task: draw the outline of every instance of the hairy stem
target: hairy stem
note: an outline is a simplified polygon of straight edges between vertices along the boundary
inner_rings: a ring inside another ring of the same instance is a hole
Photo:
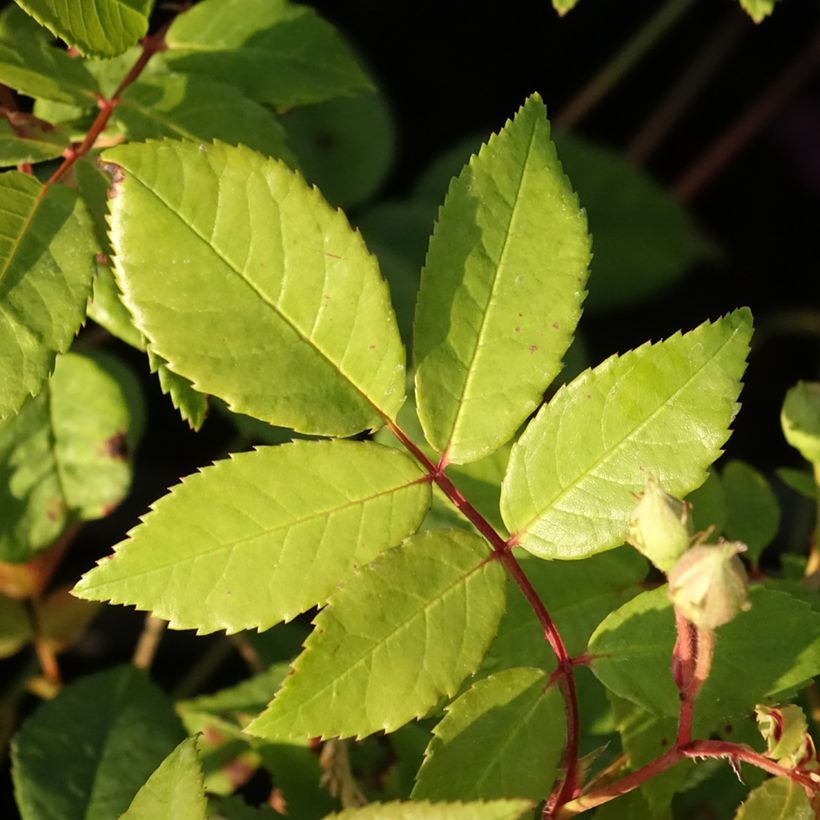
[[[629,39],[614,56],[580,91],[565,107],[556,118],[556,125],[562,128],[568,129],[578,124],[607,94],[659,41],[689,7],[693,5],[694,0],[667,0],[655,14],[636,32]]]
[[[446,456],[436,465],[394,421],[386,420],[387,427],[424,468],[430,480],[436,484],[453,504],[489,543],[496,558],[519,588],[529,604],[543,630],[545,638],[555,654],[558,664],[554,675],[561,689],[565,706],[567,741],[564,753],[564,779],[558,782],[550,799],[554,809],[573,797],[578,789],[579,710],[572,660],[561,635],[542,600],[512,553],[514,540],[504,540],[495,529],[465,497],[445,474]],[[553,816],[545,811],[545,818]]]
[[[673,677],[679,691],[680,703],[680,708],[677,737],[677,747],[682,746],[691,740],[692,724],[695,700],[693,693],[693,686],[698,649],[698,633],[694,625],[690,622],[676,608],[675,613],[677,638],[673,652],[672,665]]]

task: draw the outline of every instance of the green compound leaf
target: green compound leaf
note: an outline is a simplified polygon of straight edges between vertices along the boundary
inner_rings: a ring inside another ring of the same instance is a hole
[[[750,792],[748,799],[738,808],[734,820],[814,820],[816,815],[803,788],[786,777],[772,777]]]
[[[166,137],[208,142],[218,139],[230,144],[243,144],[266,155],[284,160],[292,165],[294,156],[286,144],[284,131],[277,118],[269,109],[243,96],[235,87],[204,76],[156,73],[142,76],[123,93],[114,115],[129,137],[135,141]]]
[[[806,604],[783,593],[753,586],[749,596],[752,608],[718,630],[712,670],[698,697],[696,708],[696,723],[709,732],[720,719],[749,712],[755,705],[813,677],[820,672],[820,616]],[[658,715],[676,716],[679,706],[678,693],[671,674],[671,658],[675,637],[674,614],[665,586],[641,594],[607,617],[592,636],[588,649],[594,657],[591,670],[608,689]]]
[[[70,144],[67,136],[61,129],[51,126],[33,117],[18,114],[12,115],[6,112],[5,117],[15,116],[15,126],[7,119],[0,115],[0,167],[8,167],[23,163],[37,163],[60,157]]]
[[[208,805],[204,790],[204,776],[197,752],[196,737],[185,740],[165,759],[136,794],[127,811],[121,815],[120,820],[206,820]]]
[[[372,804],[362,808],[350,809],[328,816],[327,820],[518,820],[533,808],[529,800],[503,800],[464,802],[442,802],[436,803],[425,801],[402,802],[398,801],[384,804]]]
[[[15,0],[15,2],[55,35],[84,54],[110,57],[122,53],[146,34],[148,30],[148,18],[154,0]]]
[[[723,470],[721,476],[726,499],[727,516],[723,530],[727,539],[744,542],[749,549],[745,556],[753,565],[757,565],[761,553],[774,539],[777,534],[780,522],[780,509],[776,495],[763,475],[745,462],[737,460],[728,463]]]
[[[371,88],[371,84],[349,47],[331,25],[309,8],[282,0],[204,0],[174,21],[166,37],[169,50],[162,56],[173,70],[185,73],[201,73],[222,81],[228,78],[254,100],[283,108],[317,102]]]
[[[34,552],[52,544],[70,521],[94,519],[105,515],[125,496],[131,481],[131,463],[128,449],[135,443],[130,435],[135,413],[129,406],[127,387],[104,360],[67,353],[58,359],[54,374],[46,389],[37,397],[28,401],[17,416],[0,425],[0,561],[27,561]]]
[[[708,249],[686,208],[648,174],[611,149],[572,135],[559,134],[554,138],[565,169],[587,211],[594,249],[589,285],[589,294],[584,306],[588,310],[607,310],[635,304],[653,296],[685,275],[692,265],[704,257]]]
[[[739,0],[742,7],[756,23],[760,23],[774,11],[776,0]]]
[[[345,436],[375,427],[394,417],[404,400],[404,355],[386,285],[358,233],[289,167],[244,148],[167,141],[117,147],[103,156],[119,166],[111,206],[112,239],[116,254],[116,275],[127,306],[139,329],[173,372],[189,380],[196,390],[223,398],[232,410],[305,433]]]
[[[489,558],[487,543],[474,534],[456,530],[439,530],[420,533],[368,564],[336,592],[315,621],[315,629],[276,698],[262,715],[247,728],[249,733],[270,738],[288,738],[365,736],[380,730],[390,732],[427,712],[444,695],[452,697],[464,679],[476,670],[497,627],[504,608],[505,584],[502,566]]]
[[[30,96],[54,102],[76,105],[82,108],[95,105],[96,96],[100,90],[95,79],[80,60],[72,59],[65,51],[51,45],[48,33],[26,14],[14,6],[8,6],[0,15],[0,81],[14,89]]]
[[[540,561],[528,555],[519,559],[523,570],[547,607],[571,655],[578,656],[585,652],[590,635],[607,615],[640,592],[640,583],[647,574],[648,562],[632,547],[624,547],[574,562]],[[508,580],[507,610],[486,656],[483,669],[495,671],[505,668],[528,665],[551,671],[555,668],[555,657],[544,639],[543,629],[533,617],[528,603],[512,581]]]
[[[554,781],[565,740],[564,707],[560,691],[549,683],[548,675],[540,669],[516,668],[503,671],[476,683],[448,707],[446,716],[436,727],[413,791],[413,798],[434,800],[521,797],[539,801],[546,797]]]
[[[629,517],[648,475],[655,475],[669,493],[682,497],[704,482],[708,466],[720,455],[734,417],[752,329],[751,313],[743,308],[713,323],[707,322],[690,332],[613,357],[560,389],[550,402],[540,411],[513,448],[502,489],[501,506],[503,519],[519,545],[542,558],[576,559],[622,544]]]
[[[82,578],[73,592],[83,598],[135,605],[169,621],[175,629],[197,628],[201,634],[223,629],[233,632],[254,627],[264,630],[324,602],[343,578],[385,549],[396,544],[417,529],[430,503],[430,484],[412,460],[401,452],[367,442],[297,442],[236,455],[186,479],[159,502],[115,552]]]
[[[0,175],[0,419],[5,419],[18,411],[28,396],[39,394],[53,369],[57,354],[66,350],[85,318],[86,302],[91,288],[95,247],[92,228],[86,209],[76,194],[60,186],[45,187],[32,176],[14,171]]]
[[[12,745],[12,773],[17,801],[23,820],[109,820],[120,816],[144,782],[185,735],[171,703],[143,672],[130,667],[120,667],[83,678],[62,690],[53,700],[44,703],[23,725]]]
[[[476,460],[503,445],[541,401],[544,390],[557,374],[580,315],[590,251],[585,216],[559,163],[540,96],[533,95],[500,133],[492,137],[452,183],[431,240],[420,288],[414,330],[418,412],[428,441],[453,464]]]

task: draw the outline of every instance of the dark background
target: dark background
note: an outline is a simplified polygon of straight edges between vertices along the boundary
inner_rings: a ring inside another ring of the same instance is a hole
[[[755,136],[690,204],[701,229],[722,249],[721,261],[695,267],[685,279],[648,303],[582,319],[593,361],[720,315],[740,305],[749,305],[764,331],[780,316],[787,332],[765,333],[752,353],[740,412],[727,453],[750,462],[770,477],[779,465],[799,466],[800,460],[781,438],[778,415],[784,393],[797,379],[818,379],[819,320],[800,334],[791,311],[819,310],[817,253],[820,207],[820,71],[815,71]],[[539,91],[552,114],[560,112],[584,84],[660,5],[652,0],[583,0],[562,20],[545,0],[421,2],[417,0],[320,0],[310,3],[343,31],[356,46],[390,100],[400,142],[394,167],[381,196],[401,197],[430,160],[467,134],[498,129],[532,91]],[[666,37],[578,127],[578,132],[615,148],[625,146],[710,34],[734,15],[741,32],[734,49],[647,166],[653,176],[670,187],[761,94],[767,85],[819,34],[820,6],[813,0],[782,0],[772,17],[757,27],[744,16],[734,0],[699,0]],[[200,433],[189,432],[149,374],[143,357],[116,341],[106,345],[132,365],[142,380],[148,403],[148,434],[136,458],[135,485],[127,501],[111,517],[87,526],[56,578],[69,584],[119,540],[151,503],[182,476],[226,453],[235,435],[229,423],[213,412]],[[123,607],[108,607],[96,622],[83,646],[61,659],[66,678],[129,659],[143,617]],[[163,640],[154,669],[160,684],[170,684],[218,638],[195,638],[189,633],[169,633]],[[243,672],[238,660],[227,662],[212,680],[215,685]],[[775,481],[787,518],[796,510],[793,494]],[[11,805],[0,800],[0,816],[13,816]],[[0,663],[0,677],[13,668]]]

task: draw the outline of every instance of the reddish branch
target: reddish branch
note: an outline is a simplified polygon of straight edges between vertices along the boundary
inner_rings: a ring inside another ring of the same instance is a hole
[[[166,48],[165,36],[170,25],[170,21],[153,35],[146,36],[142,41],[142,49],[138,58],[122,80],[111,97],[107,99],[101,95],[96,98],[100,111],[82,141],[66,150],[63,161],[44,185],[44,189],[61,180],[79,159],[85,156],[91,151],[100,135],[106,128],[113,112],[119,103],[123,92],[139,77],[153,56]]]
[[[691,202],[781,109],[811,76],[820,62],[820,30],[813,35],[804,49],[795,58],[772,82],[756,100],[741,115],[679,179],[673,187],[674,194],[684,202]]]
[[[574,666],[577,660],[570,657],[559,631],[543,602],[511,551],[517,542],[515,535],[504,541],[495,529],[463,495],[444,472],[448,461],[445,453],[436,465],[395,422],[387,419],[387,427],[424,468],[430,480],[436,484],[453,504],[485,538],[492,548],[494,558],[499,561],[524,595],[543,630],[545,638],[555,654],[558,666],[553,675],[561,689],[565,705],[567,741],[564,753],[564,779],[557,784],[548,802],[544,817],[550,818],[557,807],[576,796],[580,787],[578,780],[579,716],[577,695],[574,677]]]

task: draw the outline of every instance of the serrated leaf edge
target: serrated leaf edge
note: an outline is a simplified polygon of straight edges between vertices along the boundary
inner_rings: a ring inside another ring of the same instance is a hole
[[[391,459],[397,456],[410,461],[409,457],[402,451],[372,442],[351,442],[336,440],[308,441],[297,440],[277,445],[256,445],[249,451],[228,454],[226,458],[220,459],[198,468],[192,473],[181,478],[179,483],[149,505],[149,509],[139,517],[137,524],[127,531],[125,538],[114,546],[112,553],[99,559],[91,569],[85,572],[71,590],[71,594],[82,600],[106,602],[110,604],[133,607],[135,612],[148,612],[167,621],[170,628],[182,630],[195,629],[198,636],[224,630],[228,636],[254,627],[259,633],[280,622],[289,623],[303,611],[284,614],[281,620],[269,625],[262,624],[236,628],[227,626],[213,629],[204,629],[193,624],[178,622],[171,613],[159,608],[152,608],[134,603],[118,596],[92,596],[82,587],[97,568],[104,565],[118,554],[134,548],[134,536],[142,526],[153,519],[183,485],[198,484],[203,475],[207,476],[216,471],[223,471],[236,462],[248,460],[257,452],[283,448],[298,448],[320,445],[326,447],[340,444],[358,446],[378,447],[385,450]],[[376,495],[381,495],[402,490],[428,481],[426,474],[420,474],[418,478]],[[355,566],[354,575],[362,568]],[[313,514],[317,517],[329,511]],[[375,496],[350,503],[369,500]],[[287,526],[294,526],[298,521]],[[307,516],[300,520],[314,516]]]
[[[333,206],[326,200],[317,186],[308,182],[300,171],[289,166],[281,159],[266,156],[243,145],[234,145],[215,139],[209,143],[219,150],[235,151],[251,158],[258,157],[266,162],[275,164],[296,177],[305,187],[307,195],[317,204],[330,210],[337,221],[341,221],[357,238],[378,275],[375,287],[381,289],[387,308],[387,321],[398,336],[398,326],[388,284],[382,274],[378,259],[370,250],[358,228],[352,226],[343,210]],[[373,410],[376,415],[385,421],[394,421],[407,398],[404,393],[393,417],[376,405],[371,398],[340,369],[335,361],[297,328],[286,315],[263,298],[280,319],[285,322],[304,343],[316,351],[364,400]],[[153,349],[165,362],[170,370],[190,382],[193,388],[204,395],[209,394],[197,380],[181,373],[177,363],[157,348],[156,343],[140,326],[139,313],[129,302],[123,291],[123,274],[119,261],[119,255],[115,250],[113,256],[114,277],[125,304],[134,319],[134,324]],[[106,159],[106,153],[102,154],[103,165],[115,167],[110,188],[110,198],[116,197],[120,186],[129,172],[114,159]],[[165,138],[142,141],[138,145],[148,147],[159,145],[192,145],[192,141]],[[106,213],[107,232],[110,244],[114,249],[111,208]],[[247,412],[225,396],[219,396],[233,413],[243,413]],[[133,177],[156,197],[157,195],[140,178],[132,173]],[[312,430],[295,428],[301,433],[323,435]],[[402,372],[406,374],[406,352],[402,343],[401,348],[405,353],[405,361],[401,363]],[[241,271],[235,271],[238,277],[248,283]],[[405,379],[398,380],[402,392]],[[199,141],[201,146],[208,141]],[[371,427],[372,432],[379,428]]]

